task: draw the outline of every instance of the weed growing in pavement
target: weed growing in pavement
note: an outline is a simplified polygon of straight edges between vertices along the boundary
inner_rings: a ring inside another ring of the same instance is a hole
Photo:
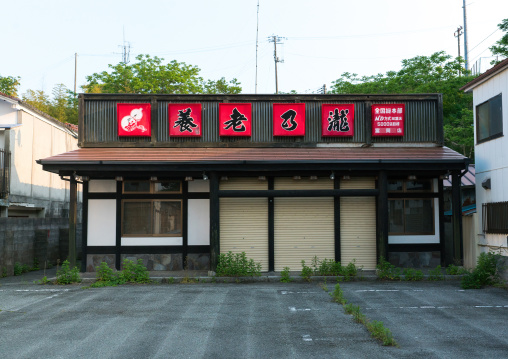
[[[321,287],[324,291],[328,292],[330,290],[328,290],[326,278],[325,278],[323,283],[321,283]]]
[[[257,262],[257,263],[252,259],[248,259],[245,252],[238,253],[234,253],[230,251],[227,253],[223,253],[219,255],[219,257],[216,272],[217,276],[229,276],[233,277],[246,276],[261,276],[261,263]]]
[[[390,330],[384,326],[383,322],[374,320],[374,321],[366,323],[366,327],[373,337],[382,342],[383,346],[399,346],[394,339],[392,334]]]
[[[288,267],[284,267],[283,271],[281,271],[281,275],[280,282],[288,283],[292,281],[292,279],[290,276],[290,268]]]
[[[446,274],[449,275],[458,275],[467,274],[468,272],[468,270],[462,267],[459,267],[453,264],[450,264],[446,269]]]
[[[428,280],[431,281],[437,281],[444,280],[444,276],[442,273],[442,267],[439,265],[437,265],[436,268],[429,271],[429,275]]]
[[[56,283],[59,284],[66,284],[77,283],[81,282],[81,279],[79,273],[79,268],[75,267],[71,269],[69,261],[65,260],[62,264],[61,270],[57,270],[56,279]]]
[[[501,282],[500,275],[499,275],[501,255],[497,253],[490,252],[488,253],[481,253],[478,259],[476,268],[463,276],[461,283],[461,287],[465,289],[478,289],[488,285],[494,285]]]
[[[378,263],[376,267],[376,273],[379,279],[390,280],[400,280],[400,268],[398,268],[393,265],[387,261],[385,259],[383,256],[381,256]]]
[[[1,277],[7,277],[7,269],[6,267],[2,267],[2,272]]]
[[[301,262],[302,266],[302,270],[300,275],[304,280],[309,282],[311,281],[311,277],[313,274],[313,270],[305,264],[305,260],[302,260]]]
[[[361,311],[360,306],[351,304],[351,303],[348,304],[344,296],[339,284],[336,284],[334,291],[331,293],[333,300],[339,304],[342,304],[344,310],[347,314],[351,314],[356,322],[364,325],[375,339],[379,340],[384,346],[398,346],[390,330],[384,327],[383,323],[378,321],[370,321]]]
[[[405,278],[405,280],[408,281],[419,281],[423,280],[423,272],[420,270],[415,269],[411,268],[407,268],[403,271]]]
[[[47,276],[45,276],[40,280],[36,280],[35,279],[34,284],[39,284],[43,285],[44,284],[48,284],[52,282],[49,280],[48,280]]]
[[[170,277],[167,279],[167,283],[170,284],[174,284],[175,281],[174,277]]]
[[[340,304],[345,305],[347,302],[343,295],[342,289],[340,288],[340,284],[336,284],[334,289],[332,293],[331,294],[332,297],[335,302]]]

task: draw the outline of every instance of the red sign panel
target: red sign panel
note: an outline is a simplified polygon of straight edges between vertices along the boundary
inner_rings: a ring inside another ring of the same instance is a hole
[[[273,136],[305,136],[305,103],[275,103],[273,106]]]
[[[117,108],[118,136],[138,136],[151,137],[151,104],[134,104],[118,103]]]
[[[220,125],[219,134],[221,136],[251,136],[252,120],[251,113],[252,111],[250,103],[219,103],[219,127]]]
[[[339,136],[354,136],[354,104],[322,104],[322,137]]]
[[[372,105],[372,136],[404,136],[405,104],[383,104],[381,105]]]
[[[169,126],[169,132],[170,136],[192,137],[201,136],[202,133],[201,104],[197,103],[192,104],[169,104],[168,108]]]

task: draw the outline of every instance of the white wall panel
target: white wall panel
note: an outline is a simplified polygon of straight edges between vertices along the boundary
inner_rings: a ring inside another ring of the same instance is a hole
[[[183,237],[121,237],[121,246],[155,246],[176,245],[183,245]]]
[[[88,246],[116,246],[116,200],[112,199],[92,199],[88,201],[88,214],[87,237]]]
[[[209,199],[188,199],[188,245],[210,245],[210,210]]]
[[[117,184],[116,180],[90,180],[89,183],[89,187],[88,191],[91,193],[116,193],[116,190]]]
[[[209,192],[209,185],[210,181],[200,180],[194,180],[188,182],[188,192]]]

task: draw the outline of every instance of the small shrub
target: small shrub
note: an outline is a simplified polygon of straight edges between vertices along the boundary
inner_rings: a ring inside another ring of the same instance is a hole
[[[288,283],[292,281],[291,277],[290,276],[290,268],[288,267],[284,267],[283,271],[281,271],[281,277],[280,281],[286,283]]]
[[[442,267],[439,265],[437,265],[436,268],[429,271],[429,278],[428,276],[429,281],[437,281],[444,280],[444,276],[442,273]]]
[[[451,264],[446,268],[446,274],[449,275],[458,275],[459,273],[459,267],[455,265]]]
[[[175,280],[174,277],[169,277],[167,280],[168,284],[173,284]]]
[[[310,278],[313,274],[313,273],[312,269],[305,264],[305,260],[303,260],[301,261],[302,265],[302,270],[300,276],[306,281],[310,282],[311,280],[311,278]]]
[[[138,258],[137,264],[133,261],[126,258],[123,262],[123,269],[119,275],[119,280],[123,282],[142,283],[150,283],[149,272],[143,264],[143,260]]]
[[[22,273],[26,273],[30,272],[30,267],[27,265],[25,264],[21,266]]]
[[[33,261],[33,265],[31,269],[29,270],[33,271],[37,271],[40,270],[39,265],[39,261],[37,257],[34,257]]]
[[[61,269],[57,270],[56,279],[56,283],[59,284],[64,284],[77,283],[81,282],[81,277],[80,279],[79,271],[77,267],[72,268],[71,270],[69,260],[65,260],[62,264],[62,265]]]
[[[400,280],[400,268],[398,268],[393,265],[387,261],[385,259],[382,255],[379,260],[379,262],[376,267],[377,270],[376,273],[379,279],[392,280]]]
[[[501,258],[501,255],[490,252],[488,253],[481,253],[478,259],[476,268],[472,271],[464,275],[461,282],[461,287],[465,289],[478,289],[488,285],[493,285],[499,283],[501,280],[499,274],[499,262]]]
[[[233,277],[246,276],[261,276],[261,264],[256,262],[252,259],[248,259],[245,252],[237,253],[233,253],[230,251],[227,253],[223,253],[219,255],[219,257],[216,272],[217,276],[229,276]]]
[[[113,269],[109,267],[107,263],[105,262],[101,262],[98,268],[96,268],[96,277],[97,281],[107,282],[116,280],[118,278],[117,277],[114,273]]]
[[[7,277],[7,269],[6,267],[2,267],[2,273],[1,277]]]
[[[410,281],[419,281],[423,280],[423,272],[420,270],[415,269],[411,268],[408,268],[404,269],[405,280]]]
[[[14,276],[17,276],[22,274],[23,273],[22,270],[22,266],[19,262],[15,262],[14,267]]]
[[[390,330],[384,327],[383,322],[377,321],[367,322],[367,328],[373,337],[381,341],[384,346],[397,346],[397,345]]]

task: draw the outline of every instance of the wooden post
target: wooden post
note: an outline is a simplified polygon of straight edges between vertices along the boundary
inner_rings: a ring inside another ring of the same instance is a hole
[[[217,267],[220,250],[220,205],[218,193],[219,193],[219,177],[217,172],[211,172],[209,177],[210,181],[210,266],[212,271],[215,271]]]
[[[378,184],[379,194],[377,200],[377,260],[382,256],[388,261],[388,229],[389,225],[388,212],[388,184],[387,175],[386,171],[380,171],[378,177]]]
[[[462,264],[462,244],[461,246],[462,238],[462,219],[461,196],[460,189],[461,179],[458,171],[454,171],[452,174],[452,216],[453,238],[452,252],[453,254],[452,262],[446,264]]]
[[[70,177],[70,192],[69,215],[69,251],[68,258],[71,268],[74,268],[76,265],[76,233],[77,211],[77,183],[73,174]]]

